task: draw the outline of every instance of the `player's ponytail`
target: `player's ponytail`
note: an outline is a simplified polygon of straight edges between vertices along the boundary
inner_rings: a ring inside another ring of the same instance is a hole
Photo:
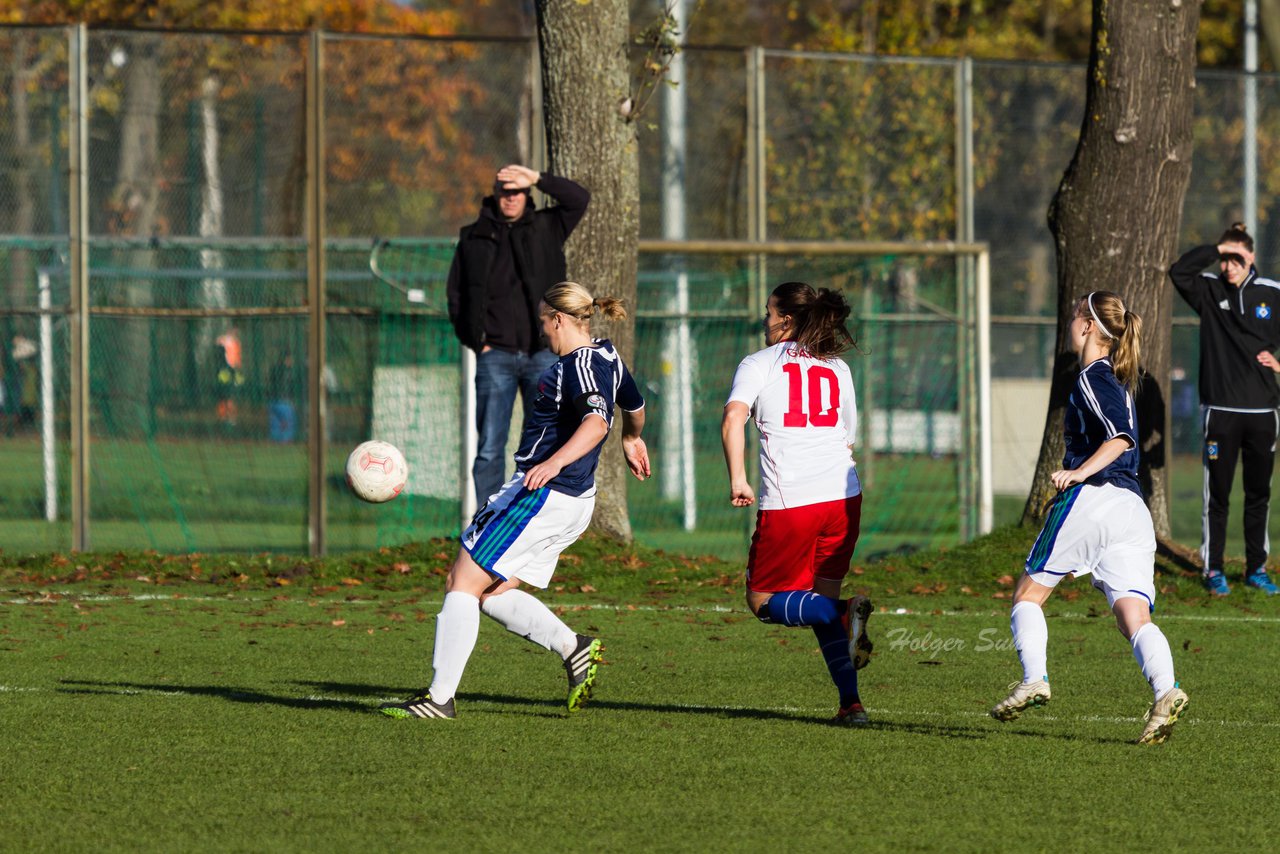
[[[1114,292],[1095,291],[1082,298],[1077,312],[1080,316],[1094,320],[1102,333],[1101,338],[1110,348],[1113,370],[1118,380],[1132,393],[1136,393],[1140,380],[1141,339],[1142,319],[1135,313],[1127,310],[1121,297]]]
[[[608,297],[600,297],[593,300],[593,309],[596,309],[607,318],[614,320],[625,319],[626,313],[624,301],[616,298]]]
[[[597,310],[609,319],[622,319],[626,317],[625,305],[622,300],[610,297],[595,297],[580,283],[565,281],[552,286],[543,294],[543,302],[556,311],[587,323]]]
[[[786,282],[776,287],[772,293],[779,314],[792,319],[792,337],[800,347],[816,359],[829,359],[837,357],[856,345],[846,326],[851,309],[841,292],[824,288],[816,290],[804,282]]]

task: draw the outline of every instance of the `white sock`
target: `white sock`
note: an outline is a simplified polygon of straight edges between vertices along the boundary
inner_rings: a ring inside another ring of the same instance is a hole
[[[429,690],[433,701],[443,704],[454,697],[465,667],[477,641],[480,615],[478,598],[470,594],[457,591],[446,593],[441,611],[437,616],[433,660],[434,676]]]
[[[554,614],[547,606],[534,596],[519,589],[510,589],[498,595],[487,597],[481,605],[481,610],[508,630],[546,649],[559,652],[563,659],[571,654],[576,647],[577,634]]]
[[[1024,670],[1023,682],[1047,681],[1047,650],[1048,632],[1047,625],[1042,609],[1038,604],[1028,601],[1021,601],[1013,605],[1010,618],[1012,637]]]
[[[1146,623],[1138,629],[1131,640],[1134,656],[1140,667],[1144,676],[1150,684],[1157,699],[1175,686],[1174,667],[1170,648],[1166,638],[1155,623]]]

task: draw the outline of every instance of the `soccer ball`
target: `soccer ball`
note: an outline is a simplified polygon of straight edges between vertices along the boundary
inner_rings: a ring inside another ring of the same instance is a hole
[[[353,493],[359,498],[370,503],[383,503],[397,496],[406,487],[407,467],[403,454],[394,446],[384,441],[370,440],[359,445],[351,452],[346,463],[346,480]]]

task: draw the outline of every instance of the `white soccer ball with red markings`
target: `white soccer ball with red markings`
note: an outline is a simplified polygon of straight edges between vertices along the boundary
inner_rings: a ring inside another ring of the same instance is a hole
[[[372,503],[383,503],[397,496],[405,488],[407,477],[407,464],[400,450],[387,442],[372,440],[358,445],[349,455],[346,465],[346,480],[353,493],[362,500]]]

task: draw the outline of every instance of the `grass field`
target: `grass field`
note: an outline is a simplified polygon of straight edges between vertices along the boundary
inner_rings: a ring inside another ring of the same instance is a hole
[[[576,629],[603,637],[607,653],[591,706],[571,718],[562,710],[564,677],[559,659],[485,621],[451,722],[395,721],[374,712],[377,703],[423,686],[429,672],[434,620],[453,543],[441,541],[314,561],[277,556],[166,556],[150,553],[0,558],[0,723],[8,746],[0,762],[0,847],[9,850],[365,850],[413,845],[434,850],[748,850],[1265,849],[1274,834],[1265,795],[1279,755],[1273,696],[1253,687],[1272,666],[1277,603],[1241,588],[1227,600],[1209,600],[1193,577],[1161,564],[1157,618],[1170,640],[1191,709],[1165,746],[1132,746],[1150,695],[1100,596],[1079,580],[1068,584],[1048,605],[1053,703],[1005,725],[984,714],[1020,672],[1008,639],[1008,594],[1034,532],[1004,529],[969,546],[857,564],[846,586],[871,594],[879,609],[869,625],[877,651],[861,682],[873,724],[858,731],[827,726],[835,699],[809,631],[762,626],[743,611],[738,564],[583,541],[567,554],[547,599]]]
[[[90,543],[96,550],[143,549],[178,552],[304,552],[307,547],[307,467],[304,446],[237,440],[163,440],[149,443],[102,440],[94,442],[91,494]],[[954,459],[904,455],[877,457],[868,472],[860,549],[863,556],[950,544],[959,540],[960,522]],[[699,456],[697,529],[683,530],[683,501],[663,499],[659,481],[629,486],[630,515],[639,541],[669,550],[739,559],[746,552],[755,514],[727,505],[722,460],[717,443]],[[371,506],[354,499],[341,479],[345,448],[332,448],[327,493],[327,546],[333,553],[375,548],[458,532],[458,501],[407,495],[388,505]],[[29,435],[0,441],[0,542],[10,552],[48,552],[70,548],[69,461],[64,447],[59,458],[60,508],[57,522],[44,522],[44,485],[38,440]],[[1175,456],[1171,471],[1171,524],[1175,540],[1194,545],[1200,540],[1202,474],[1198,457]],[[1227,537],[1227,554],[1242,554],[1240,477],[1235,479]],[[1015,523],[1021,516],[1025,496],[995,496],[996,525]]]

